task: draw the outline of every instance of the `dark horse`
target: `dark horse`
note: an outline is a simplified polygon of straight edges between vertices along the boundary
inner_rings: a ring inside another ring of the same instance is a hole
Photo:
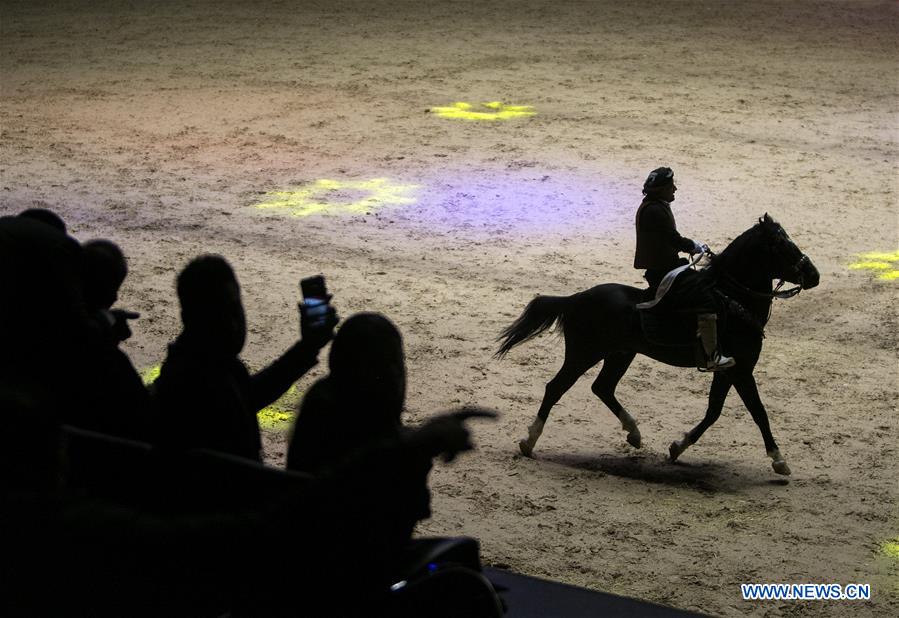
[[[807,256],[802,253],[779,224],[766,214],[758,223],[737,238],[695,276],[710,278],[722,302],[719,323],[719,344],[723,353],[736,359],[735,367],[714,373],[706,415],[683,439],[672,442],[668,451],[673,462],[719,418],[728,390],[734,386],[762,433],[766,450],[776,473],[786,475],[791,473],[772,436],[766,411],[759,396],[753,372],[761,351],[764,327],[769,317],[773,298],[788,298],[803,288],[813,288],[819,284],[819,273]],[[641,436],[636,422],[615,397],[615,388],[638,352],[673,366],[693,367],[696,359],[692,346],[663,346],[646,340],[635,304],[644,300],[645,290],[619,284],[603,284],[567,297],[537,296],[527,307],[521,316],[500,335],[501,346],[496,356],[500,358],[517,345],[533,338],[557,323],[565,338],[565,356],[563,366],[547,386],[537,417],[519,446],[523,455],[530,456],[553,406],[581,375],[603,359],[603,366],[591,389],[620,421],[631,446],[641,447]],[[786,293],[772,287],[772,279],[784,280],[799,286]]]

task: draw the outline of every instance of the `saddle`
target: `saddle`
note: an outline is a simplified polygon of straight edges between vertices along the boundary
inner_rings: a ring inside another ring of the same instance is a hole
[[[709,282],[698,276],[695,272],[685,272],[699,261],[702,256],[696,256],[692,261],[672,270],[663,278],[654,294],[650,295],[651,290],[647,290],[647,299],[635,305],[644,337],[650,343],[657,346],[682,348],[692,350],[699,360],[704,358],[704,351],[697,335],[697,314],[714,312],[718,315],[719,325],[723,328],[727,313],[723,295],[717,290],[712,290],[714,308],[708,305],[708,301],[694,302],[698,297],[707,297]]]
[[[694,349],[698,359],[704,358],[704,352],[697,334],[697,313],[693,312],[659,310],[659,308],[641,309],[640,303],[635,305],[639,328],[647,342],[655,346],[689,348]],[[727,330],[728,324],[732,319],[745,324],[756,330],[761,337],[765,338],[764,327],[740,304],[717,289],[713,291],[717,307],[716,311],[719,337]]]
[[[697,263],[701,259],[702,255],[698,255],[694,260],[675,268],[668,272],[659,284],[655,294],[653,298],[635,305],[637,309],[643,311],[649,310],[655,308],[664,298],[673,285],[678,276],[686,270]]]
[[[677,347],[694,348],[697,343],[697,321],[695,315],[682,313],[662,313],[645,310],[637,310],[640,323],[640,327],[646,340],[653,345],[668,347]]]

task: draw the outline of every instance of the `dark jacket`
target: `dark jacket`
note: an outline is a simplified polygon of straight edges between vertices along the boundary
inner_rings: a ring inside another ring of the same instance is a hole
[[[0,217],[0,377],[0,391],[7,389],[41,407],[54,411],[62,423],[129,438],[144,439],[148,398],[140,378],[126,355],[109,335],[107,327],[89,312],[84,296],[83,249],[72,237],[42,222],[23,217]]]
[[[302,342],[297,343],[268,367],[254,375],[250,375],[244,363],[237,357],[217,357],[182,335],[169,346],[168,355],[154,384],[154,431],[157,443],[184,448],[207,448],[259,461],[261,457],[261,436],[256,414],[283,394],[296,380],[317,363],[317,351]]]
[[[378,409],[375,402],[365,401],[336,387],[333,378],[329,376],[315,383],[304,398],[295,424],[288,451],[287,469],[317,475],[339,469],[366,452],[383,445],[401,442],[406,429],[398,422],[399,411]],[[389,457],[377,463],[383,468],[370,464],[364,473],[375,479],[371,484],[375,485],[387,482],[394,487],[396,495],[386,507],[389,516],[380,522],[385,544],[394,550],[408,541],[417,521],[430,517],[430,494],[426,480],[431,468],[430,456],[409,455],[401,463],[391,462]]]
[[[662,271],[666,272],[680,265],[678,253],[693,251],[694,241],[679,234],[669,203],[647,195],[636,212],[636,246],[634,268]]]

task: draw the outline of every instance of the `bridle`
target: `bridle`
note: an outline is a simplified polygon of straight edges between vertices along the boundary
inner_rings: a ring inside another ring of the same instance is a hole
[[[782,299],[788,299],[799,294],[803,289],[801,272],[803,267],[810,262],[809,258],[805,254],[801,254],[800,258],[796,262],[793,267],[793,271],[797,273],[797,278],[801,281],[795,287],[781,291],[785,281],[784,279],[780,279],[771,294],[773,298]]]
[[[803,288],[803,282],[802,270],[810,261],[808,257],[800,251],[800,256],[792,267],[792,271],[800,282],[793,288],[782,290],[786,281],[781,277],[771,292],[763,292],[747,287],[724,269],[723,264],[718,266],[718,274],[731,289],[746,296],[765,300],[768,304],[767,316],[762,320],[746,309],[743,305],[720,290],[718,292],[725,301],[731,305],[731,309],[738,316],[756,328],[763,339],[765,335],[764,329],[773,312],[773,299],[788,299],[799,294]],[[695,269],[702,256],[707,255],[714,262],[717,255],[704,245],[704,251],[691,262],[690,266]],[[795,247],[784,231],[780,229],[781,238]]]
[[[749,288],[738,281],[731,275],[722,269],[721,274],[732,286],[752,297],[760,298],[768,300],[779,299],[789,299],[799,294],[803,289],[801,272],[805,265],[810,262],[809,258],[802,252],[800,257],[792,267],[792,270],[800,281],[800,283],[793,287],[782,291],[781,289],[787,281],[781,278],[771,292],[762,292]],[[707,252],[710,258],[714,258],[715,254],[709,250]]]

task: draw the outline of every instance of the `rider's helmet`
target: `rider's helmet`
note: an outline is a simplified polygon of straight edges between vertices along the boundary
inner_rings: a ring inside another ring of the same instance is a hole
[[[652,191],[669,185],[673,183],[674,174],[672,169],[667,167],[661,167],[650,172],[643,186],[643,193],[645,194]]]

